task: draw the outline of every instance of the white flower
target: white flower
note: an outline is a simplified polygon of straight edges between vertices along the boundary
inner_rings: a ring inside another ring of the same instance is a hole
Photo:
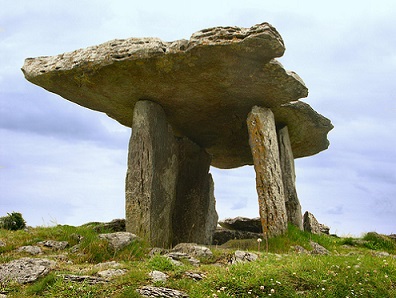
[[[259,238],[257,240],[258,243],[262,242],[262,240],[263,239]]]

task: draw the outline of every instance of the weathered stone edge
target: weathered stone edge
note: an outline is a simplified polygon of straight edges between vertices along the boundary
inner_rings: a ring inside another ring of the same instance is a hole
[[[116,39],[97,45],[53,56],[43,56],[35,58],[27,58],[22,68],[26,79],[54,71],[64,71],[79,67],[102,67],[113,63],[117,61],[128,60],[135,60],[149,58],[157,56],[187,52],[197,47],[204,46],[215,46],[219,45],[223,46],[248,42],[254,39],[259,40],[266,44],[266,49],[272,51],[265,54],[270,59],[282,56],[285,50],[284,44],[281,37],[274,27],[267,23],[261,23],[248,28],[236,27],[215,27],[199,31],[193,34],[189,41],[184,39],[171,42],[165,42],[158,38],[138,38]]]

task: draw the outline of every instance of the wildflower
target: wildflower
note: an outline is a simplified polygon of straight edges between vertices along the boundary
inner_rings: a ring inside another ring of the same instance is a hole
[[[275,293],[275,289],[271,289],[270,291],[272,294]]]
[[[281,282],[277,281],[275,282],[280,285],[281,285]]]
[[[266,286],[261,285],[263,286],[260,286],[260,290],[264,291],[265,287]]]

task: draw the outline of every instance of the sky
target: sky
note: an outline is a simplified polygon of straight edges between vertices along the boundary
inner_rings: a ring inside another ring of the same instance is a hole
[[[360,236],[370,230],[386,234],[396,233],[396,21],[396,1],[267,1],[263,0],[225,1],[141,1],[69,0],[11,1],[1,0],[0,20],[0,217],[12,212],[21,212],[29,226],[48,226],[56,224],[80,225],[92,221],[109,221],[116,218],[124,218],[124,194],[128,143],[131,130],[101,113],[81,107],[26,81],[20,69],[25,58],[55,55],[117,39],[133,37],[158,37],[165,41],[188,39],[195,31],[216,26],[234,26],[247,27],[264,22],[272,24],[285,40],[286,52],[279,60],[286,69],[295,71],[303,79],[309,90],[309,96],[303,100],[332,121],[334,128],[328,135],[329,149],[316,155],[296,160],[297,190],[303,212],[310,211],[319,221],[331,227],[331,234]],[[220,219],[239,216],[258,217],[258,207],[254,170],[250,165],[230,170],[211,169],[214,178],[217,209]]]

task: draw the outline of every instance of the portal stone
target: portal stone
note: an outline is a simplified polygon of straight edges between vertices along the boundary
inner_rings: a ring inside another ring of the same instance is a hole
[[[287,217],[284,198],[284,193],[279,155],[279,151],[274,116],[271,110],[266,108],[254,106],[248,116],[247,123],[249,134],[249,144],[251,148],[256,176],[256,185],[258,196],[260,216],[263,228],[263,232],[265,236],[271,237],[282,234],[287,230]]]
[[[153,246],[168,247],[172,244],[172,217],[176,194],[176,185],[178,174],[177,144],[170,126],[166,120],[165,114],[160,105],[149,101],[140,101],[135,104],[132,127],[132,134],[129,145],[128,166],[126,181],[126,230],[148,240]]]
[[[301,206],[298,198],[296,189],[295,184],[295,170],[293,153],[291,147],[289,135],[287,125],[278,131],[279,152],[282,174],[285,197],[285,204],[287,215],[288,222],[296,226],[301,230],[303,229],[302,218]]]
[[[215,204],[213,180],[209,170],[211,161],[211,157],[205,150],[186,138],[182,138],[178,140],[179,156],[179,164],[176,201],[173,219],[173,244],[175,245],[182,242],[189,243],[193,242],[203,244],[211,244],[213,235],[216,229],[218,217],[215,208]]]

